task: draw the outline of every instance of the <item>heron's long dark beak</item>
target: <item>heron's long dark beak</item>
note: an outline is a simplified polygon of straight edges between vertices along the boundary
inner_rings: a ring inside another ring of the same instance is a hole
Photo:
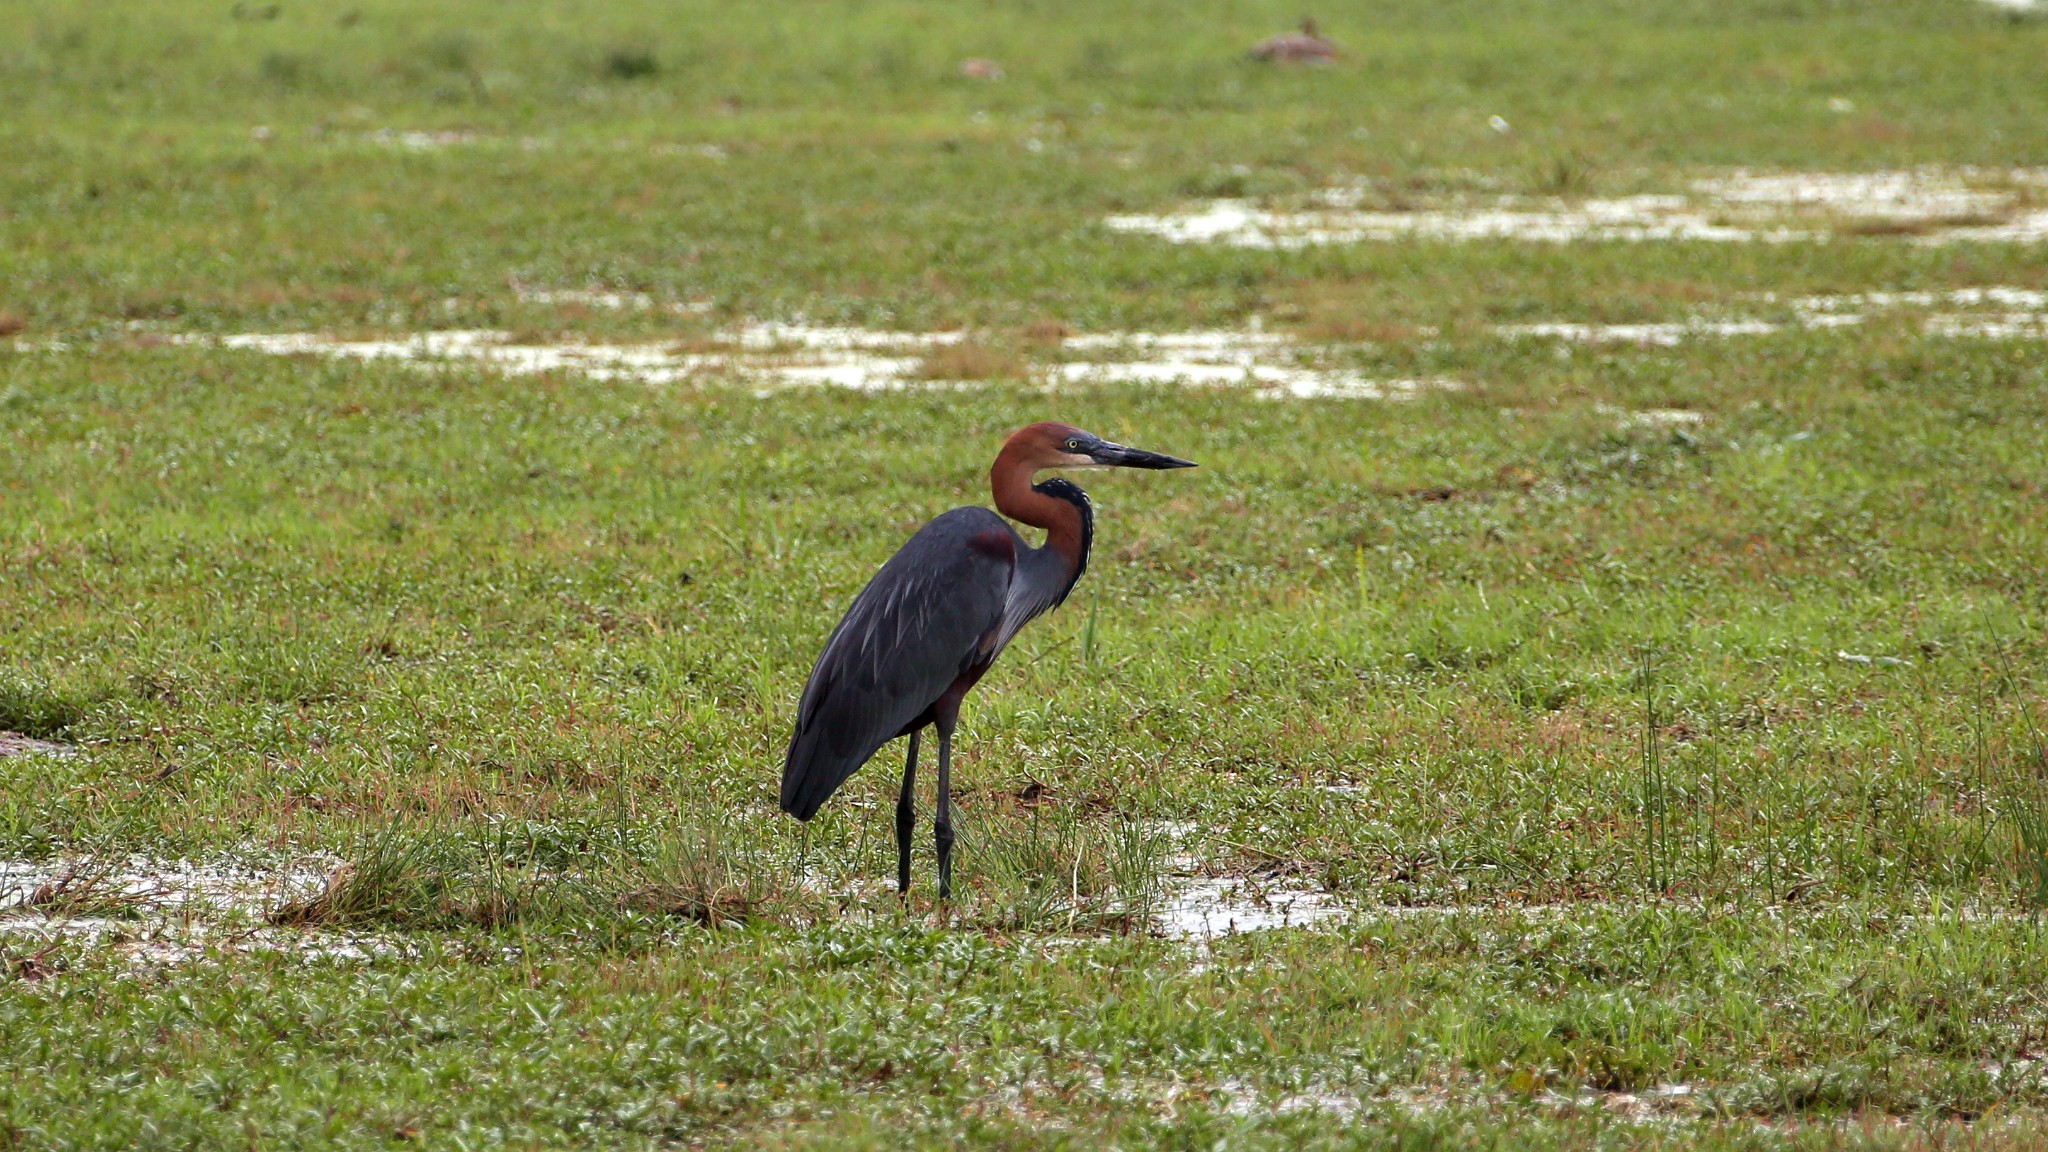
[[[1099,465],[1150,469],[1171,469],[1196,467],[1195,462],[1171,456],[1105,442],[1088,454]]]

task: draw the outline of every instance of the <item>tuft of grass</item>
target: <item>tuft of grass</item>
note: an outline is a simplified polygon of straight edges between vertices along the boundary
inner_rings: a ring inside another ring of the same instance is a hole
[[[1530,182],[1532,188],[1540,194],[1568,199],[1580,199],[1593,193],[1597,171],[1594,164],[1583,154],[1573,151],[1555,155],[1539,166]]]
[[[438,851],[432,838],[390,823],[366,834],[341,864],[331,869],[321,891],[305,899],[289,902],[274,910],[267,918],[270,924],[294,927],[344,927],[373,923],[406,924],[439,919],[455,907],[456,885],[450,876],[444,854]]]
[[[422,56],[433,69],[456,75],[466,84],[469,92],[477,101],[482,102],[488,99],[481,63],[481,50],[477,38],[466,31],[452,30],[442,32],[430,38],[422,48]]]
[[[2048,769],[2031,774],[2032,778],[2015,788],[2011,806],[2016,842],[2015,849],[2024,897],[2037,912],[2048,912]]]
[[[1109,889],[1125,930],[1142,930],[1149,922],[1163,894],[1168,838],[1156,824],[1119,811],[1112,823],[1105,840]]]
[[[620,911],[658,918],[679,918],[711,926],[757,922],[777,916],[790,902],[772,862],[750,843],[740,846],[712,819],[683,826],[653,844],[628,844],[622,829],[598,823],[579,830],[554,828],[525,821],[499,821],[483,827],[376,825],[360,835],[317,893],[277,908],[267,919],[272,925],[308,928],[385,927],[434,930],[532,928],[599,922],[624,931],[632,926],[617,924]]]
[[[61,954],[62,942],[53,942],[33,951],[25,950],[17,951],[0,940],[0,984],[12,980],[34,983],[64,972],[69,967],[68,958]]]
[[[653,49],[636,45],[621,45],[609,49],[604,55],[601,67],[603,74],[612,79],[632,81],[655,77],[661,70],[658,59]]]
[[[529,864],[505,859],[489,829],[482,835],[444,827],[404,825],[395,821],[367,827],[315,895],[280,906],[266,918],[271,925],[303,928],[378,927],[450,930],[469,928],[490,930],[514,924],[558,922],[566,911],[579,911],[591,905],[583,885],[535,869]]]
[[[2017,713],[2020,747],[2011,764],[1998,773],[2003,782],[2008,817],[2013,829],[2015,861],[2024,900],[2038,913],[2048,912],[2048,741],[2016,676],[2006,645],[1995,637],[1992,642],[1998,657],[1998,681],[2004,693],[2010,696]],[[1988,751],[1988,743],[1979,733],[1979,747]]]
[[[303,55],[292,52],[271,51],[264,54],[260,62],[260,70],[263,76],[280,88],[288,91],[305,86],[314,75],[314,64]]]
[[[641,865],[642,882],[620,894],[621,907],[662,917],[679,918],[711,927],[746,924],[769,918],[789,900],[767,863],[756,854],[735,848],[733,838],[723,835],[716,818],[704,817],[663,840],[654,858]]]
[[[1638,655],[1638,674],[1642,704],[1642,723],[1638,754],[1638,808],[1642,838],[1641,849],[1646,889],[1653,898],[1668,894],[1674,882],[1674,853],[1670,796],[1658,709],[1655,655],[1647,647]]]
[[[359,690],[363,671],[361,652],[283,631],[254,638],[234,651],[232,659],[234,689],[246,698],[284,704],[310,704],[344,699]]]
[[[1060,351],[1065,340],[1074,333],[1073,329],[1064,323],[1052,320],[1037,320],[1023,326],[1017,333],[1018,342],[1027,350],[1037,355],[1050,355]]]
[[[84,695],[56,687],[42,678],[9,670],[0,670],[0,730],[14,731],[37,739],[58,739],[86,716],[88,701]]]
[[[1123,813],[1049,796],[1035,785],[1025,791],[1034,798],[1027,804],[1007,806],[979,820],[973,830],[970,882],[976,897],[972,921],[1000,929],[1124,934],[1145,932],[1163,891],[1167,839],[1154,823]]]

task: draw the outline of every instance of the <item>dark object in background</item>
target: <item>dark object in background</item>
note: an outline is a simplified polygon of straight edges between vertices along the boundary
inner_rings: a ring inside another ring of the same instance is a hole
[[[1257,59],[1272,63],[1317,65],[1331,63],[1341,54],[1336,44],[1320,35],[1314,18],[1305,18],[1300,25],[1300,30],[1271,37],[1253,48],[1251,54]]]

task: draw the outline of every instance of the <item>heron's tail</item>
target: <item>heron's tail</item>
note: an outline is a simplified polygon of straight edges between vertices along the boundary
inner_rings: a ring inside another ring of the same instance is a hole
[[[787,756],[781,783],[780,809],[801,822],[808,822],[844,781],[866,761],[866,756],[856,758],[832,755],[830,751],[819,747],[815,730],[793,737]]]

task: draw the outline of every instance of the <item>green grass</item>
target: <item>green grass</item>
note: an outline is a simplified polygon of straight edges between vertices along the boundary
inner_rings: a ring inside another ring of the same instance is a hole
[[[98,942],[0,933],[0,1147],[605,1145],[1520,1148],[2031,1147],[2044,1131],[2044,659],[2048,373],[2039,343],[1937,339],[1895,322],[1652,348],[1556,348],[1487,334],[1499,320],[1664,320],[1777,294],[2048,284],[2037,248],[1841,238],[1824,245],[1381,244],[1286,253],[1172,246],[1096,224],[1214,194],[1288,198],[1346,178],[1419,189],[1644,190],[1727,165],[1835,170],[2048,164],[2047,21],[1954,2],[1393,6],[1317,16],[1352,55],[1332,70],[1263,69],[1242,49],[1301,15],[1280,5],[440,6],[0,4],[0,305],[26,343],[0,346],[0,728],[81,745],[75,759],[0,760],[0,858],[337,859],[346,867],[265,925],[228,918],[202,956],[138,964],[118,938],[145,930],[128,901],[82,879],[46,910],[114,920]],[[773,808],[780,752],[808,663],[851,593],[924,518],[985,496],[987,459],[1010,428],[1050,416],[1203,463],[1196,473],[1093,475],[1099,551],[1072,603],[1025,633],[968,704],[956,768],[960,901],[935,910],[926,834],[909,905],[890,896],[895,747],[799,835]],[[740,318],[795,318],[978,331],[927,371],[985,384],[860,395],[266,357],[162,337],[266,329],[398,334],[432,326],[687,342]],[[1265,402],[1231,391],[1088,385],[1049,396],[1015,379],[1034,327],[1229,327],[1256,318],[1310,337],[1374,333],[1329,355],[1370,375],[1464,381],[1405,403]],[[1178,852],[1214,870],[1328,891],[1359,915],[1341,926],[1187,945],[1143,931]],[[620,288],[713,305],[693,316],[521,303],[514,286]],[[366,959],[233,947],[296,936],[370,941]],[[1629,426],[1615,408],[1700,411],[1697,427]],[[384,132],[466,132],[467,141],[416,151]],[[960,78],[962,56],[999,59],[1004,81]],[[1341,1097],[1345,1123],[1298,1105]]]

